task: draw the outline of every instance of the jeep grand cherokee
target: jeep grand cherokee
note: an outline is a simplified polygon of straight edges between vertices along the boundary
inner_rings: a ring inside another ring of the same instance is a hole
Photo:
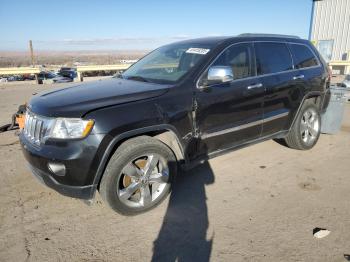
[[[288,146],[295,149],[304,150],[312,148],[319,138],[321,122],[320,115],[325,109],[329,99],[329,84],[330,78],[326,64],[312,44],[308,41],[290,36],[246,34],[234,37],[220,37],[189,40],[170,44],[159,48],[144,57],[119,76],[107,80],[85,83],[36,95],[29,102],[26,113],[25,126],[20,135],[23,152],[33,174],[48,186],[64,195],[88,200],[93,198],[97,189],[110,207],[123,215],[133,215],[149,210],[165,199],[171,189],[178,167],[188,168],[201,161],[237,148],[269,139],[283,138]]]

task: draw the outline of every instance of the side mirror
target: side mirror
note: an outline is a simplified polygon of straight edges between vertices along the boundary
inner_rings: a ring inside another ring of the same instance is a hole
[[[227,66],[213,66],[209,68],[207,78],[208,84],[221,83],[229,82],[233,81],[234,77],[234,75],[231,67]]]

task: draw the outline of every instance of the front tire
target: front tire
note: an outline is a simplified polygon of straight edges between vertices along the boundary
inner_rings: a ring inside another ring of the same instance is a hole
[[[319,138],[321,130],[321,119],[320,115],[319,110],[315,104],[310,101],[306,101],[302,107],[293,125],[286,138],[284,139],[287,145],[291,148],[301,150],[306,150],[310,149],[315,146]]]
[[[163,201],[171,191],[171,186],[176,175],[177,169],[176,159],[172,151],[164,144],[160,141],[154,138],[145,136],[141,136],[128,140],[120,145],[109,161],[100,184],[99,191],[103,199],[112,209],[121,214],[126,215],[136,215],[147,211],[155,207]]]

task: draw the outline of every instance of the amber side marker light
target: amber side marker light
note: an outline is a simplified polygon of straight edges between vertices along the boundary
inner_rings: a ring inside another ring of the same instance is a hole
[[[87,136],[91,131],[94,125],[94,121],[92,120],[88,120],[88,121],[84,130],[82,134],[82,136],[83,138]]]

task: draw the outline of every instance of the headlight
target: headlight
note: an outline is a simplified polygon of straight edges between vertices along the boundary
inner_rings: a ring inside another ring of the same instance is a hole
[[[47,136],[48,138],[65,139],[72,139],[83,138],[87,136],[93,128],[94,122],[93,120],[84,120],[77,118],[58,118],[53,122],[53,126],[50,129],[50,131]]]

